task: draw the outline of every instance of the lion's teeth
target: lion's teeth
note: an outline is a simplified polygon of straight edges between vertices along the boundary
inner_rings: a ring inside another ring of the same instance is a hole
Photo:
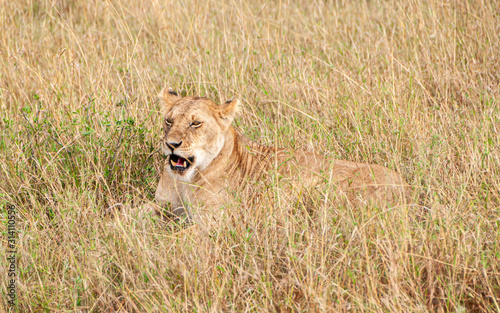
[[[186,161],[183,161],[183,167],[186,167],[187,165]]]
[[[172,159],[171,162],[172,166],[176,166],[176,161],[175,163]]]

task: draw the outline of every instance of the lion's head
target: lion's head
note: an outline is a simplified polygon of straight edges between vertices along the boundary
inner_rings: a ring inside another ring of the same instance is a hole
[[[181,97],[171,89],[164,88],[159,96],[161,107],[161,113],[164,120],[163,129],[162,150],[168,157],[169,166],[167,170],[171,176],[184,181],[189,182],[196,170],[204,170],[219,154],[225,143],[225,134],[234,118],[239,106],[239,100],[235,99],[219,106],[207,98],[195,97]]]

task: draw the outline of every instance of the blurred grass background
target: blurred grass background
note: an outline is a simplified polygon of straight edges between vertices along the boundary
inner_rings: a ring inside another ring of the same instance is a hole
[[[0,187],[2,230],[2,245],[6,247],[6,203],[15,204],[19,212],[18,296],[20,312],[52,312],[285,311],[354,311],[431,312],[500,311],[500,162],[499,157],[500,7],[497,1],[221,1],[217,0],[183,1],[14,1],[0,0]],[[163,160],[158,150],[161,125],[156,96],[165,83],[190,96],[207,96],[218,103],[239,95],[245,104],[234,125],[250,138],[263,144],[317,151],[341,159],[382,164],[400,172],[415,189],[414,201],[430,208],[423,216],[421,207],[375,208],[342,208],[328,201],[317,202],[317,218],[310,217],[292,204],[260,203],[252,207],[235,203],[228,219],[208,236],[142,215],[133,208],[153,199]],[[6,308],[7,279],[1,279],[2,306]],[[6,262],[1,262],[0,276],[6,278]],[[123,208],[116,214],[106,214],[110,207]],[[6,260],[4,249],[0,249],[0,258]]]

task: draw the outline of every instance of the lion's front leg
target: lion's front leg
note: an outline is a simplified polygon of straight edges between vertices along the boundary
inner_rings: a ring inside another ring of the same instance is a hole
[[[167,212],[172,214],[176,217],[181,218],[187,218],[189,221],[189,213],[186,205],[183,200],[185,192],[185,184],[176,180],[170,176],[167,172],[167,168],[165,167],[163,172],[161,175],[159,183],[155,193],[155,198],[161,205],[163,207],[167,206]],[[164,212],[157,212],[161,214],[164,214]]]
[[[226,190],[215,187],[214,189],[210,188],[215,186],[203,186],[191,184],[186,186],[185,203],[189,205],[190,213],[192,213],[192,218],[191,220],[203,229],[207,230],[212,229],[212,227],[220,221],[225,213],[229,199]]]

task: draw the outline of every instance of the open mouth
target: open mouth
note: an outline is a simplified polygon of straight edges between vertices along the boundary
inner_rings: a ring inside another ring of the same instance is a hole
[[[194,158],[195,157],[191,157],[186,159],[174,154],[170,154],[170,166],[172,170],[182,172],[186,170],[193,164]]]

